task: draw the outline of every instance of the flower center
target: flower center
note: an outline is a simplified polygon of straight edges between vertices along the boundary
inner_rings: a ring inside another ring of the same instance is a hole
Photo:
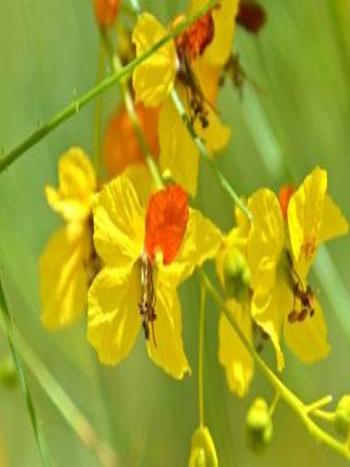
[[[140,259],[140,271],[141,291],[141,295],[139,304],[138,304],[141,317],[142,317],[142,326],[144,331],[145,339],[149,341],[150,331],[150,324],[152,328],[152,334],[154,346],[156,347],[156,342],[154,328],[154,321],[156,320],[155,305],[155,298],[153,276],[153,270],[152,265],[150,259],[144,251]]]
[[[199,56],[203,54],[207,46],[212,42],[214,35],[214,23],[211,12],[207,12],[175,39],[175,43],[180,61],[185,57],[191,61],[195,60]],[[177,23],[181,17],[175,18],[174,24],[178,24]]]

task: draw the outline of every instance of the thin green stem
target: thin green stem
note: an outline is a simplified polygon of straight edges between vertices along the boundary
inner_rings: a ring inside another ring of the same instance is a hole
[[[101,126],[102,104],[102,96],[100,93],[96,98],[95,104],[94,127],[94,162],[96,173],[100,175],[100,168],[101,146]],[[98,62],[98,68],[97,72],[96,85],[102,80],[104,73],[104,67],[105,57],[104,48],[101,42],[99,47]]]
[[[117,455],[105,442],[99,439],[91,424],[75,405],[57,381],[47,369],[15,327],[12,324],[11,337],[12,341],[15,348],[48,397],[58,410],[66,421],[84,444],[95,452],[102,466],[111,467],[117,465]],[[1,320],[0,325],[4,333],[8,333],[5,320]],[[4,313],[2,304],[0,300],[0,310]]]
[[[198,399],[199,421],[200,426],[204,428],[204,362],[204,347],[205,325],[205,316],[206,294],[206,289],[203,283],[200,283],[200,295],[199,318],[199,330],[198,353]]]
[[[311,414],[312,413],[319,409],[320,409],[328,405],[332,402],[333,398],[331,395],[327,395],[316,401],[312,403],[307,405],[306,408],[307,413]]]
[[[33,401],[27,381],[24,369],[20,358],[17,351],[17,347],[14,341],[13,332],[13,327],[12,318],[9,311],[0,277],[0,308],[2,317],[1,324],[5,333],[13,359],[20,384],[21,389],[24,397],[35,437],[37,443],[43,466],[47,467],[51,465],[48,449],[44,439],[38,419]]]
[[[175,107],[193,140],[198,150],[201,157],[207,162],[223,188],[237,206],[243,211],[250,221],[252,221],[253,217],[251,212],[233,188],[230,183],[220,170],[215,163],[206,146],[202,140],[197,134],[188,116],[184,106],[178,94],[174,88],[171,93],[171,97]]]
[[[313,412],[309,415],[312,415],[322,420],[326,421],[330,423],[334,423],[336,417],[336,413],[334,412],[330,412],[318,409]]]
[[[281,396],[279,392],[280,391],[276,391],[274,397],[274,398],[270,406],[269,411],[269,417],[271,418],[273,415],[278,404],[280,400]]]
[[[86,105],[97,96],[124,78],[130,75],[137,66],[144,61],[169,41],[178,35],[215,5],[218,0],[209,0],[207,4],[196,12],[193,16],[180,22],[165,35],[162,39],[158,41],[143,54],[136,58],[118,71],[110,75],[87,92],[81,96],[75,99],[66,107],[52,117],[49,121],[38,128],[20,143],[6,154],[0,158],[0,173],[29,149],[35,145],[62,123],[72,116],[76,114]]]
[[[125,107],[142,153],[147,167],[154,182],[157,189],[161,189],[164,185],[159,168],[148,144],[145,138],[137,115],[132,97],[129,90],[127,80],[123,79],[119,83]],[[101,30],[102,39],[106,49],[112,69],[114,73],[118,72],[122,67],[119,57],[114,50],[108,34],[105,30]]]
[[[269,367],[255,350],[251,343],[247,339],[237,324],[225,302],[215,288],[208,277],[203,270],[199,270],[201,280],[214,300],[215,300],[222,310],[244,345],[247,350],[254,360],[257,366],[270,384],[285,402],[293,410],[303,423],[313,437],[319,442],[323,443],[349,460],[350,460],[350,449],[347,443],[341,442],[331,436],[317,425],[310,417],[306,405],[288,388],[285,385]]]

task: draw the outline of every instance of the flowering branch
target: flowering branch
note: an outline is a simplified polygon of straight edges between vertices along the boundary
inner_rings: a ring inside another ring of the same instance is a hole
[[[75,99],[66,107],[55,115],[46,123],[42,125],[15,147],[0,159],[0,173],[29,149],[40,141],[48,134],[61,124],[72,116],[78,113],[80,110],[97,96],[109,88],[114,84],[129,76],[138,65],[144,61],[169,41],[180,34],[187,28],[216,4],[216,0],[209,0],[206,5],[189,18],[182,21],[160,40],[151,47],[143,54],[136,58],[118,71],[113,73],[106,78],[80,97]]]
[[[277,376],[267,365],[264,361],[258,354],[246,338],[237,324],[221,296],[203,270],[199,270],[200,278],[202,282],[212,297],[224,312],[226,317],[243,343],[248,352],[252,356],[260,370],[265,377],[279,395],[292,409],[301,420],[313,437],[319,442],[323,443],[349,460],[350,460],[350,447],[348,441],[342,442],[331,436],[317,425],[310,417],[315,411],[315,415],[320,416],[320,411],[319,407],[324,405],[330,402],[330,397],[327,396],[312,404],[306,404],[299,399]]]

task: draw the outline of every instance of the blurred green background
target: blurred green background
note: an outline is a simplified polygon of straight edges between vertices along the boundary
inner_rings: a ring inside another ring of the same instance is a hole
[[[197,398],[198,285],[195,277],[181,289],[185,344],[194,374],[181,383],[173,381],[148,360],[141,334],[136,348],[126,362],[116,368],[101,368],[85,338],[85,320],[67,330],[51,334],[41,327],[38,293],[38,258],[50,234],[60,222],[49,209],[43,195],[45,183],[56,183],[57,159],[70,145],[79,145],[92,154],[94,105],[90,104],[77,115],[67,121],[0,175],[0,265],[9,305],[17,326],[31,346],[102,437],[109,441],[119,454],[122,466],[184,466],[187,462],[192,433],[198,423]],[[233,127],[233,139],[228,147],[217,162],[240,194],[247,195],[262,185],[277,189],[285,182],[300,182],[317,163],[328,170],[330,193],[350,218],[349,188],[350,168],[350,4],[348,0],[262,1],[269,19],[258,36],[251,36],[238,27],[234,49],[238,52],[248,77],[242,96],[227,82],[220,96],[219,108],[225,121]],[[97,72],[98,37],[89,0],[0,0],[0,145],[6,151],[77,96],[94,85]],[[206,421],[211,430],[222,466],[298,466],[339,467],[347,463],[328,449],[317,444],[289,408],[282,403],[276,412],[274,440],[264,454],[258,457],[251,453],[245,443],[245,414],[255,395],[263,395],[270,401],[274,395],[259,373],[248,396],[242,401],[229,393],[222,370],[217,361],[217,325],[219,312],[210,300],[207,307],[205,377]],[[350,390],[350,283],[349,238],[339,240],[320,252],[311,282],[321,297],[329,328],[332,351],[326,362],[305,368],[289,353],[283,377],[287,384],[307,402],[331,392],[336,399]],[[82,444],[28,371],[30,386],[43,431],[55,466],[99,466],[94,453]],[[0,445],[5,449],[9,466],[28,467],[41,465],[23,398],[18,388],[12,391],[0,386]],[[232,226],[232,203],[220,188],[207,167],[202,164],[197,205],[226,231]],[[140,4],[167,21],[184,7],[185,2],[147,0]],[[117,89],[103,94],[104,121],[118,101]],[[5,337],[0,337],[0,357],[8,353]],[[273,363],[272,353],[264,352],[264,357]]]

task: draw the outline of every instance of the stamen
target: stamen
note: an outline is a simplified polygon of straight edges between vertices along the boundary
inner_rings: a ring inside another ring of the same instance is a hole
[[[147,254],[143,253],[140,259],[140,266],[141,288],[141,296],[139,304],[138,304],[141,317],[142,317],[142,326],[144,331],[145,339],[149,341],[150,331],[149,324],[151,324],[152,336],[154,347],[156,347],[156,342],[154,326],[154,321],[156,320],[155,305],[155,298],[153,278],[153,271],[151,262]]]

